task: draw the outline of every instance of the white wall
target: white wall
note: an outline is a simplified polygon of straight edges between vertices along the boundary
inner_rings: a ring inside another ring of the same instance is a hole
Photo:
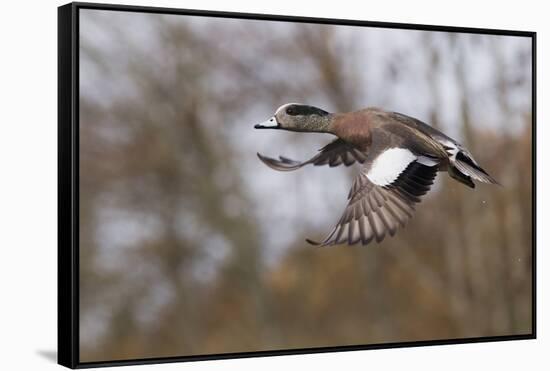
[[[57,153],[56,120],[57,6],[63,4],[60,0],[4,2],[0,14],[1,86],[0,123],[0,162],[2,173],[0,188],[0,237],[1,267],[0,292],[2,296],[0,311],[1,368],[8,370],[38,370],[59,369],[51,359],[56,347],[56,213]],[[265,2],[238,0],[143,1],[121,1],[130,4],[352,19],[493,28],[529,30],[538,32],[538,143],[548,137],[548,127],[544,125],[548,115],[543,112],[550,80],[543,66],[549,66],[549,44],[550,28],[544,2],[527,0],[514,2],[467,0],[452,2],[420,0],[410,1],[309,1],[281,0]],[[548,286],[549,276],[542,263],[548,260],[548,235],[541,210],[548,210],[548,194],[539,190],[538,288],[538,340],[445,346],[278,357],[149,366],[148,369],[183,370],[221,370],[229,367],[241,370],[300,368],[325,369],[394,369],[398,368],[432,370],[494,369],[513,370],[520,368],[543,369],[548,360],[543,351],[549,349],[548,300],[540,289]],[[539,173],[538,190],[547,189],[548,147],[541,144],[538,153]]]

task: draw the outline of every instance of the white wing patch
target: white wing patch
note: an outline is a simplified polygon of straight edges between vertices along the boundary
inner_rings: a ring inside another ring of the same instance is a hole
[[[386,186],[394,182],[410,163],[417,160],[417,156],[407,149],[403,148],[390,148],[381,153],[373,162],[370,168],[366,174],[367,178],[373,183],[380,186]]]

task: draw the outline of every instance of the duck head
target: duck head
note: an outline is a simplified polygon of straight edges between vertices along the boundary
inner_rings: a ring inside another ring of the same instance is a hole
[[[278,108],[273,117],[262,123],[255,125],[254,128],[259,129],[279,129],[300,132],[330,132],[330,126],[332,119],[332,115],[328,112],[313,106],[295,103],[288,103]]]

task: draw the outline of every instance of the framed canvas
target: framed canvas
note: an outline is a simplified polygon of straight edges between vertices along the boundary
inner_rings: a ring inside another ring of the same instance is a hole
[[[58,8],[58,101],[59,167],[58,190],[58,358],[61,365],[73,368],[509,340],[535,338],[535,228],[536,36],[535,32],[438,26],[83,3],[71,3]]]

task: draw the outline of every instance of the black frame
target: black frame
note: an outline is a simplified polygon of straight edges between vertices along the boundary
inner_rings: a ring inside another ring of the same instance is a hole
[[[69,368],[82,368],[108,366],[146,364],[220,359],[298,354],[422,346],[530,339],[536,339],[536,32],[396,23],[259,14],[121,5],[75,2],[58,7],[58,363]],[[79,9],[87,9],[200,16],[324,24],[450,32],[529,37],[532,42],[532,160],[533,167],[532,178],[533,189],[532,196],[532,317],[532,334],[404,342],[364,345],[341,346],[234,353],[103,361],[93,362],[80,362],[79,357],[79,179]]]

